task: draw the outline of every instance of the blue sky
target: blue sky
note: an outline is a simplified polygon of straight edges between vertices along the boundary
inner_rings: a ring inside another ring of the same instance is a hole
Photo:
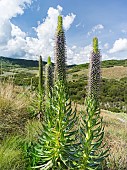
[[[54,36],[57,23],[57,17],[60,13],[63,17],[67,44],[67,58],[68,64],[78,64],[88,62],[92,44],[92,37],[97,36],[99,40],[99,47],[101,50],[102,58],[103,60],[112,59],[127,59],[127,11],[126,13],[127,5],[127,1],[125,0],[62,0],[13,0],[11,3],[10,0],[0,0],[0,22],[2,23],[0,26],[0,55],[3,55],[7,57],[21,58],[32,59],[37,59],[38,55],[42,55],[43,59],[46,60],[49,54],[54,61]]]

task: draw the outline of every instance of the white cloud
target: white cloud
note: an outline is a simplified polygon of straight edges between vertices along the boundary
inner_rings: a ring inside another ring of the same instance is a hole
[[[106,53],[102,53],[102,60],[111,60],[112,58],[108,55]]]
[[[76,28],[80,26],[81,24],[82,23],[78,23],[76,26]]]
[[[99,25],[95,25],[89,33],[88,31],[88,36],[89,36],[93,33],[97,31],[100,33],[100,31],[104,29],[104,26],[101,24],[97,24]]]
[[[124,34],[127,34],[127,30],[123,29],[120,31]]]
[[[76,16],[77,15],[75,15],[72,13],[63,18],[63,26],[65,30],[68,30],[73,22]]]
[[[57,9],[56,9],[52,7],[50,7],[47,13],[47,16],[44,20],[43,18],[43,22],[39,24],[37,28],[35,28],[35,30],[37,34],[38,39],[44,41],[44,42],[46,41],[45,45],[51,40],[49,39],[53,39],[54,37],[55,32],[57,24],[57,19],[59,14],[60,15],[63,9],[62,7],[58,6],[57,5]]]
[[[15,0],[12,1],[8,0],[1,0],[0,3],[0,43],[1,45],[5,44],[9,41],[11,37],[12,27],[10,20],[12,17],[16,17],[19,13],[20,15],[24,13],[24,8],[26,8],[26,6],[31,4],[31,0],[17,0],[19,1]]]
[[[99,24],[95,26],[92,28],[93,33],[94,32],[97,30],[105,29],[103,28],[105,27],[101,24]]]
[[[22,41],[21,38],[25,38],[26,34],[20,30],[21,29],[11,23],[11,18],[16,17],[18,15],[22,15],[24,13],[24,9],[33,2],[31,1],[33,0],[12,0],[14,1],[6,0],[1,0],[0,3],[0,55],[9,56],[10,56],[16,52],[16,48],[20,50],[16,53],[20,53],[22,46],[20,46]],[[15,45],[15,50],[14,48]]]
[[[42,55],[44,61],[48,59],[46,58],[50,55],[53,61],[54,51],[54,37],[57,25],[57,21],[58,17],[62,12],[63,8],[62,7],[58,5],[56,9],[52,7],[50,7],[47,13],[47,17],[40,22],[38,22],[38,26],[34,29],[36,33],[37,37],[38,38],[28,37],[26,33],[22,31],[19,27],[13,24],[12,24],[10,19],[18,14],[22,14],[25,7],[25,2],[29,4],[30,4],[30,0],[22,0],[18,1],[23,3],[18,3],[14,0],[13,6],[12,4],[9,14],[5,17],[9,19],[5,20],[3,18],[4,23],[7,22],[6,24],[2,24],[5,26],[0,27],[0,38],[1,36],[0,43],[0,55],[4,55],[5,56],[10,57],[30,59],[37,59],[39,55]],[[65,16],[63,16],[63,26],[66,32],[69,29],[75,18],[75,15],[72,13]],[[18,10],[14,9],[14,12],[13,10],[14,6],[16,8],[17,6]]]
[[[105,43],[104,45],[104,49],[108,49],[109,47],[109,43]]]
[[[114,42],[113,46],[109,51],[109,53],[114,53],[123,51],[127,51],[127,39],[125,38],[121,39],[123,38],[120,38]]]
[[[37,11],[40,11],[40,6],[38,4],[37,9]]]
[[[0,19],[4,20],[8,20],[12,18],[12,17],[16,17],[19,13],[21,16],[24,12],[24,8],[32,3],[32,0],[1,0],[0,3]]]
[[[35,60],[36,59],[38,55],[42,55],[44,60],[47,60],[47,57],[50,55],[53,61],[54,51],[54,37],[57,25],[57,21],[58,17],[62,12],[63,8],[62,7],[58,5],[56,9],[52,7],[50,7],[47,13],[47,17],[45,19],[44,18],[42,23],[39,23],[38,27],[33,29],[35,30],[37,34],[37,38],[33,38],[27,37],[26,39],[27,43],[26,50],[27,54],[27,58],[29,58],[29,53],[34,56]],[[66,16],[63,16],[63,26],[66,31],[69,29],[74,20],[75,16],[73,13],[70,14]]]
[[[47,17],[41,21],[38,21],[38,26],[34,29],[36,34],[36,38],[30,37],[17,26],[11,23],[11,18],[19,16],[17,15],[21,15],[24,13],[24,9],[32,3],[32,0],[0,0],[0,55],[10,57],[30,59],[34,59],[32,60],[38,59],[38,55],[42,55],[44,61],[45,60],[46,61],[48,56],[50,55],[52,59],[53,62],[54,58],[54,37],[57,24],[57,20],[58,16],[62,13],[63,9],[62,7],[58,5],[57,8],[50,7],[47,13]],[[84,63],[89,61],[90,52],[92,49],[91,45],[88,45],[84,47],[79,47],[75,45],[71,44],[73,45],[67,47],[67,60],[68,64],[77,64]],[[120,38],[121,39],[116,40],[114,44],[113,43],[113,48],[109,50],[109,53],[113,53],[121,51],[124,51],[127,55],[127,40],[125,37],[124,39]],[[63,17],[63,25],[66,32],[70,28],[72,23],[73,23],[76,16],[72,13],[69,14]],[[89,31],[89,35],[96,33],[98,33],[105,28],[102,24],[97,24],[99,25],[94,26],[90,32]],[[112,57],[113,58],[112,54],[106,55],[108,54],[102,54],[103,58],[104,59],[108,59]],[[109,49],[109,44],[107,43],[103,45],[103,49]],[[116,58],[122,58],[123,56],[116,56],[115,54]],[[6,13],[5,11],[6,8]],[[79,26],[78,24],[77,27]]]
[[[73,44],[72,49],[76,49],[77,47],[78,46],[74,45]]]
[[[41,24],[36,28],[35,29],[35,30],[37,33],[38,38],[41,39],[45,40],[45,39],[49,40],[53,38],[54,38],[54,36],[57,24],[58,15],[60,15],[63,9],[62,7],[58,6],[57,5],[57,9],[55,9],[52,7],[50,7],[47,14],[48,16],[44,19],[42,24]],[[63,26],[65,30],[68,30],[73,22],[75,18],[75,15],[72,13],[64,17],[63,15]]]
[[[114,34],[114,33],[110,28],[109,33]]]
[[[11,31],[12,29],[11,24],[9,20],[5,20],[1,21],[0,19],[0,24],[1,22],[0,27],[0,44],[2,45],[7,43],[7,42],[11,37]]]
[[[21,31],[21,29],[13,24],[11,22],[10,24],[11,28],[11,32],[10,35],[11,35],[6,43],[5,45],[4,43],[3,47],[1,43],[0,45],[1,49],[1,55],[6,56],[21,57],[26,54],[24,52],[24,48],[26,45],[26,40],[25,42],[26,33]]]
[[[15,26],[15,25],[11,23],[12,30],[11,31],[11,36],[14,37],[20,37],[25,38],[26,37],[26,33],[22,31],[21,30],[18,26]]]
[[[11,53],[12,57],[14,55],[15,56],[16,55],[20,57],[22,57],[22,56],[24,53],[24,47],[26,44],[24,39],[20,37],[16,37],[16,38],[9,40],[7,45],[7,49],[10,55]]]
[[[75,46],[69,47],[67,49],[68,63],[69,64],[78,64],[85,63],[89,61],[90,53],[92,49],[91,45],[90,45],[83,47],[78,47],[74,45]]]
[[[7,41],[11,38],[11,34],[12,28],[10,20],[12,17],[16,17],[19,13],[21,16],[24,12],[24,7],[25,9],[27,5],[30,5],[32,0],[1,0],[0,3],[0,43],[3,44],[7,43]]]

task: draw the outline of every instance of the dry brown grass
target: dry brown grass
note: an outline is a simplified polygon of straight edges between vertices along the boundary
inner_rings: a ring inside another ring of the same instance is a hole
[[[11,112],[15,112],[15,110],[17,111],[22,109],[25,108],[27,107],[25,106],[27,106],[29,102],[27,100],[23,100],[26,99],[22,96],[25,94],[25,91],[23,90],[24,89],[16,86],[15,87],[11,84],[0,84],[0,114],[9,114]]]
[[[112,79],[120,79],[124,77],[127,77],[127,67],[119,66],[113,66],[115,67],[106,68],[102,68],[102,76],[103,78]],[[88,76],[88,69],[82,69],[82,70],[72,73],[68,75],[68,79],[71,80],[73,79],[73,75],[78,74],[80,76],[85,76],[83,75]],[[79,79],[79,77],[74,78],[77,79]]]
[[[127,67],[119,66],[113,66],[115,67],[107,68],[103,68],[102,71],[102,76],[103,78],[114,79],[120,79],[124,77],[127,77]]]
[[[9,134],[21,131],[24,126],[24,124],[29,117],[29,115],[27,111],[27,109],[30,103],[31,99],[31,95],[29,91],[25,89],[21,88],[23,87],[14,86],[11,84],[4,84],[0,83],[0,139],[2,139],[8,134]]]
[[[105,139],[104,139],[107,143],[110,148],[110,155],[108,159],[109,164],[108,162],[109,169],[114,170],[127,170],[127,115],[123,113],[118,113],[120,114],[114,113],[113,113],[106,111],[102,111],[102,113],[105,129]]]

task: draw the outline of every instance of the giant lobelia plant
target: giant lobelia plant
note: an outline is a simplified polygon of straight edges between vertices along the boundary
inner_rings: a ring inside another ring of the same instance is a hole
[[[77,150],[79,143],[75,141],[75,137],[77,132],[77,128],[74,128],[75,125],[77,121],[76,111],[72,111],[71,104],[68,93],[67,92],[67,88],[65,88],[63,81],[59,81],[55,84],[52,96],[50,100],[50,108],[46,107],[44,121],[43,119],[43,124],[42,135],[39,136],[38,142],[35,148],[36,152],[36,157],[40,159],[37,160],[39,160],[33,168],[38,168],[41,170],[49,170],[47,169],[56,170],[64,170],[71,169],[75,167],[74,162],[78,159],[76,156]]]
[[[87,97],[86,102],[86,113],[81,114],[80,129],[80,141],[81,145],[79,153],[80,160],[78,164],[78,168],[81,170],[101,170],[102,168],[102,164],[103,162],[109,154],[108,153],[108,149],[105,149],[105,143],[103,142],[104,134],[104,129],[103,125],[102,118],[100,115],[100,109],[97,101],[92,97]]]
[[[76,112],[72,110],[71,106],[71,102],[67,91],[66,82],[66,67],[65,46],[65,41],[64,32],[62,26],[62,18],[60,15],[58,18],[58,24],[56,34],[56,45],[55,52],[56,56],[55,75],[56,79],[54,89],[53,87],[52,96],[46,100],[50,100],[48,101],[45,108],[45,112],[44,116],[43,123],[42,135],[40,135],[35,149],[35,155],[38,161],[33,164],[37,166],[32,167],[43,170],[51,169],[54,170],[56,169],[61,170],[66,170],[74,167],[74,161],[78,158],[76,157],[77,149],[77,141],[76,143],[75,138],[77,131],[77,130],[74,126],[77,120]]]
[[[102,125],[102,119],[100,115],[99,100],[99,91],[100,75],[100,69],[99,73],[97,68],[101,69],[100,68],[100,58],[98,50],[98,40],[94,38],[94,43],[93,54],[95,55],[91,61],[90,74],[89,86],[94,86],[89,88],[89,92],[88,96],[86,100],[86,114],[82,114],[80,121],[80,126],[78,127],[76,111],[72,111],[70,98],[68,94],[66,79],[66,69],[65,44],[63,31],[62,26],[62,18],[60,15],[58,18],[58,23],[56,40],[56,60],[55,73],[57,78],[53,89],[51,98],[47,98],[49,101],[45,108],[44,118],[42,124],[43,124],[42,133],[38,138],[38,141],[34,150],[34,163],[32,168],[36,169],[45,170],[68,170],[72,169],[76,170],[87,170],[102,169],[101,165],[103,161],[108,155],[108,150],[104,150],[103,140],[104,134],[104,129]],[[78,139],[77,137],[78,131],[79,132]],[[94,57],[97,56],[97,59]]]
[[[100,81],[101,77],[100,70],[100,60],[101,56],[99,51],[98,48],[98,39],[95,37],[93,40],[93,50],[91,54],[90,66],[89,81],[89,89],[85,104],[86,104],[86,114],[82,114],[81,116],[80,127],[79,129],[80,133],[81,151],[79,152],[80,158],[79,164],[78,168],[81,170],[91,170],[98,169],[96,170],[102,169],[102,163],[104,159],[108,156],[108,149],[104,149],[105,144],[104,144],[103,140],[104,136],[104,130],[103,125],[102,118],[100,115],[99,97],[100,93]]]

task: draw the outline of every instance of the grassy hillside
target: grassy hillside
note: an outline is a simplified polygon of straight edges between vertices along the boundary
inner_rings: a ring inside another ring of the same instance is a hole
[[[110,60],[108,61],[102,61],[102,75],[101,96],[101,102],[102,100],[101,107],[104,109],[116,112],[125,112],[127,113],[127,78],[127,60]],[[27,63],[25,60],[15,59],[0,58],[2,62],[2,73],[0,77],[1,80],[13,83],[17,85],[24,86],[32,87],[32,89],[36,89],[38,86],[38,65],[37,61],[32,61],[27,60]],[[68,75],[67,77],[69,84],[71,99],[76,102],[82,104],[84,103],[84,96],[85,98],[87,92],[88,72],[88,63],[84,64],[83,64],[75,66],[69,66],[67,71]],[[24,67],[22,66],[26,63],[28,64]]]
[[[9,170],[11,169],[16,170],[25,169],[25,165],[26,163],[23,156],[22,146],[23,141],[27,141],[31,142],[36,140],[37,133],[39,133],[42,126],[40,122],[36,120],[30,120],[30,114],[29,109],[32,103],[32,100],[36,98],[32,92],[25,88],[8,84],[0,84],[1,93],[0,94],[0,170]],[[101,114],[103,117],[103,121],[105,128],[105,136],[104,140],[110,147],[110,156],[107,158],[108,166],[105,170],[125,170],[127,166],[127,114],[123,113],[113,113],[105,110],[101,110]],[[77,111],[85,110],[84,105],[77,104]],[[18,133],[21,136],[17,136]]]
[[[32,65],[30,61],[29,65],[24,67],[24,63],[20,63],[20,59],[17,63],[2,58],[2,67],[0,89],[0,169],[5,170],[9,170],[11,169],[16,170],[25,169],[27,163],[23,156],[24,152],[22,147],[24,142],[29,142],[30,144],[37,139],[37,135],[42,127],[41,123],[37,120],[32,120],[33,109],[36,109],[37,105],[35,102],[37,99],[36,93],[35,93],[38,86],[38,63]],[[103,123],[105,127],[105,135],[104,139],[106,143],[110,146],[110,155],[107,159],[107,166],[104,170],[126,170],[127,164],[127,109],[127,71],[126,60],[116,61],[106,61],[102,62],[102,78],[103,76],[101,87],[101,114],[103,117]],[[72,101],[77,102],[77,109],[78,111],[82,110],[85,111],[84,103],[84,99],[87,93],[88,71],[88,64],[81,65],[68,67],[68,84]]]
[[[38,67],[38,62],[37,60],[33,60],[17,59],[11,58],[0,56],[0,62],[3,62],[11,65],[15,65],[13,66],[17,65],[21,67]],[[127,59],[123,60],[110,60],[102,61],[102,68],[105,68],[117,66],[122,66],[127,67]],[[85,63],[87,64],[74,65],[70,65],[67,67],[71,68],[76,69],[88,68],[89,64],[90,63]],[[47,62],[43,62],[44,66],[46,63]]]
[[[0,57],[0,61],[1,65],[0,70],[1,76],[3,73],[6,77],[6,75],[11,75],[15,73],[26,72],[37,74],[38,66],[38,61],[29,60],[21,59],[17,59],[2,57]],[[125,60],[112,60],[102,61],[102,76],[103,78],[112,79],[119,79],[125,77],[127,77],[127,59]],[[72,80],[74,76],[74,78],[78,77],[82,77],[82,75],[88,76],[88,71],[89,63],[85,63],[87,64],[74,65],[68,66],[68,74],[69,72],[68,78]],[[43,62],[44,67],[46,63],[47,62]]]

